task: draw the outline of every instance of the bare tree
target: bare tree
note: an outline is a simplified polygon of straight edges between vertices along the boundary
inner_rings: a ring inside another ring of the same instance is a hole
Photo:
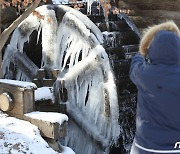
[[[10,2],[8,2],[4,0],[0,0],[0,17],[2,14],[2,7],[5,5],[10,6],[10,4],[18,8],[19,10],[21,6],[25,6],[29,5],[25,11],[8,27],[3,31],[1,33],[1,27],[0,30],[0,79],[2,75],[2,68],[1,70],[2,62],[2,49],[8,39],[10,35],[17,26],[33,12],[39,4],[41,0],[33,0],[35,1],[29,0],[23,0],[25,1],[17,0],[13,0]],[[1,16],[0,18],[0,26],[1,24]]]

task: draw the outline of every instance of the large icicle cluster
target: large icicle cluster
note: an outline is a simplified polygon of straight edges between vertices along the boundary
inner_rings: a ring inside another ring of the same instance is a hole
[[[60,80],[65,82],[65,86],[68,92],[68,97],[67,108],[68,112],[73,118],[79,122],[84,131],[92,137],[96,142],[100,141],[102,145],[99,145],[104,148],[107,153],[111,144],[119,138],[120,128],[118,124],[119,111],[117,99],[117,95],[116,88],[113,77],[110,67],[109,62],[107,55],[104,50],[104,49],[101,45],[97,45],[95,48],[91,49],[89,55],[81,60],[70,69]],[[78,144],[79,148],[82,144],[82,141],[75,138],[70,137],[68,142]],[[83,146],[83,152],[81,148],[77,153],[81,154],[82,153],[89,153],[85,150],[90,150]],[[91,150],[95,150],[94,149],[93,146]]]
[[[38,33],[42,32],[42,67],[57,68],[60,70],[59,76],[54,86],[56,97],[62,89],[66,88],[68,96],[67,101],[63,102],[60,98],[58,103],[65,103],[67,106],[67,110],[69,115],[80,127],[71,126],[70,122],[69,128],[70,134],[66,139],[68,146],[76,149],[75,152],[79,154],[91,154],[95,150],[94,143],[99,143],[96,153],[97,154],[100,147],[101,154],[103,150],[107,154],[111,145],[116,142],[120,134],[120,127],[118,122],[119,112],[116,87],[113,75],[107,54],[101,44],[103,43],[103,36],[99,29],[84,15],[78,11],[66,6],[48,5],[50,6],[42,6],[36,9],[43,17],[43,19],[39,18],[36,16],[31,15],[23,22],[18,27],[13,34],[11,41],[6,50],[4,63],[3,66],[3,73],[6,74],[10,64],[9,56],[16,52],[23,52],[24,43],[29,40],[31,33],[35,30],[39,31]],[[20,68],[15,79],[22,80],[27,80],[27,76],[23,77],[23,73]],[[87,149],[86,145],[82,146],[83,137],[82,135],[84,131],[91,137],[83,142],[89,145]],[[73,132],[82,137],[73,136]],[[80,128],[78,129],[71,129],[73,128]]]
[[[4,77],[10,79],[14,79],[13,76],[13,71],[17,72],[16,73],[16,77],[14,77],[18,80],[30,81],[30,79],[24,74],[23,74],[21,70],[16,68],[16,71],[15,68],[15,55],[18,51],[19,52],[23,53],[23,49],[24,45],[25,42],[29,41],[29,37],[31,33],[35,30],[39,30],[38,29],[40,26],[40,21],[39,19],[35,17],[31,14],[18,28],[16,28],[11,38],[10,44],[7,47],[5,51],[5,54],[3,58],[3,63],[2,72]],[[13,70],[10,70],[10,66],[11,68],[13,64],[14,66]],[[23,58],[22,61],[24,60]]]

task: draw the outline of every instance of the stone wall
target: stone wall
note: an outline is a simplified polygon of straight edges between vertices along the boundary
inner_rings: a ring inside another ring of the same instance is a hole
[[[180,28],[180,0],[123,0],[119,2],[119,8],[123,11],[127,13],[129,15],[136,25],[140,30],[141,31],[145,28],[154,24],[157,24],[163,22],[167,20],[174,20],[174,21]]]

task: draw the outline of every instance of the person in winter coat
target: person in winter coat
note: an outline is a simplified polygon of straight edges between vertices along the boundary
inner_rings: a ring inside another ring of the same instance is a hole
[[[130,70],[130,78],[136,86],[138,90],[137,101],[136,126],[136,132],[133,144],[131,150],[131,154],[138,154],[161,153],[180,153],[180,31],[177,26],[173,21],[170,21],[154,26],[148,29],[145,34],[142,38],[140,43],[139,52],[132,59]]]

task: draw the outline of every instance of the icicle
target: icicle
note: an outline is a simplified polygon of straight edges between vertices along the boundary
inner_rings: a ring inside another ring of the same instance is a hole
[[[39,27],[37,31],[38,31],[37,38],[37,43],[38,45],[40,35],[42,28],[43,27]]]
[[[58,66],[61,71],[62,69],[63,63],[64,59],[63,59],[66,52],[67,47],[70,42],[69,41],[70,34],[66,32],[68,32],[68,30],[66,29],[69,29],[64,27],[66,26],[62,23],[60,23],[60,24],[57,31],[56,49],[56,52],[54,54],[54,64],[52,65],[57,66]]]
[[[104,12],[105,22],[106,23],[107,31],[109,31],[109,18],[108,20],[109,9],[111,8],[110,1],[108,0],[101,0],[99,1],[101,6],[102,6]]]
[[[48,10],[46,15],[45,16],[43,21],[42,22],[42,44],[43,60],[42,58],[43,64],[45,64],[49,67],[53,65],[53,59],[55,51],[56,46],[55,42],[56,42],[57,23],[56,14],[55,16],[55,11],[53,10]]]
[[[22,71],[18,68],[14,68],[13,69],[11,65],[12,63],[15,65],[13,61],[15,61],[14,58],[15,58],[14,55],[15,52],[19,52],[23,53],[24,43],[28,41],[30,36],[30,35],[33,31],[38,29],[40,25],[39,18],[38,20],[37,16],[33,16],[32,14],[27,18],[15,29],[11,38],[10,44],[8,46],[5,52],[4,59],[6,59],[7,60],[3,60],[3,75],[5,78],[12,79],[16,78],[18,80],[28,81],[30,80],[29,77],[24,74],[22,77]],[[10,71],[14,71],[16,72],[16,75],[15,75]],[[17,70],[15,71],[14,69],[15,69]]]
[[[109,29],[109,21],[108,16],[105,16],[105,21],[107,29],[107,31],[111,31]]]
[[[129,15],[127,15],[123,13],[119,13],[118,16],[120,19],[124,19],[128,25],[136,34],[139,38],[141,38],[141,34],[138,29],[133,22],[128,16]]]
[[[92,4],[94,0],[87,0],[87,14],[91,14],[91,10]]]

